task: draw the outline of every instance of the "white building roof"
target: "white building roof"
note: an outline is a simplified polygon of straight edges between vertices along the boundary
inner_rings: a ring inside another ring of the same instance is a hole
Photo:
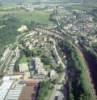
[[[29,72],[29,68],[27,63],[21,63],[23,64],[19,64],[20,73],[21,72]]]
[[[4,99],[10,88],[13,82],[13,80],[9,80],[9,77],[4,77],[3,80],[3,82],[1,86],[0,87],[0,100],[4,100]]]
[[[25,86],[25,84],[21,84],[17,83],[14,87],[10,89],[5,99],[6,100],[18,100],[20,95],[22,91],[24,86]]]

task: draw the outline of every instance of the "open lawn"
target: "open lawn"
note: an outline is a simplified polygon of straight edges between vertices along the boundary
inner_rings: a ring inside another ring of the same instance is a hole
[[[19,62],[20,63],[26,63],[28,59],[24,54],[20,59]]]

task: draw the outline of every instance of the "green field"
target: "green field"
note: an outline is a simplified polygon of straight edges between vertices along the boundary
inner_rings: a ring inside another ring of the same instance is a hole
[[[23,23],[27,23],[31,21],[33,21],[43,24],[47,24],[51,23],[49,20],[49,16],[51,12],[48,12],[40,10],[28,11],[27,11],[23,9],[19,9],[19,8],[16,9],[12,8],[14,9],[8,8],[10,9],[3,9],[5,8],[2,9],[1,7],[0,12],[0,16],[3,16],[8,14],[11,15],[15,16]]]
[[[27,59],[28,60],[26,56],[24,54],[20,59],[19,63],[27,63]]]

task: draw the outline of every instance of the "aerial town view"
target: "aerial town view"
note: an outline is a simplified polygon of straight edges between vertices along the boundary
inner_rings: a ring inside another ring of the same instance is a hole
[[[0,0],[0,100],[97,100],[97,0]]]

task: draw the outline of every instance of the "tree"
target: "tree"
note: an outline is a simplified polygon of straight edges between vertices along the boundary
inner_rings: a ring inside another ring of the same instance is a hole
[[[60,73],[64,71],[62,64],[59,64],[57,68],[56,66],[56,70],[59,74]]]
[[[44,55],[42,55],[41,57],[41,61],[46,65],[49,65],[51,61],[50,62],[50,58]]]

